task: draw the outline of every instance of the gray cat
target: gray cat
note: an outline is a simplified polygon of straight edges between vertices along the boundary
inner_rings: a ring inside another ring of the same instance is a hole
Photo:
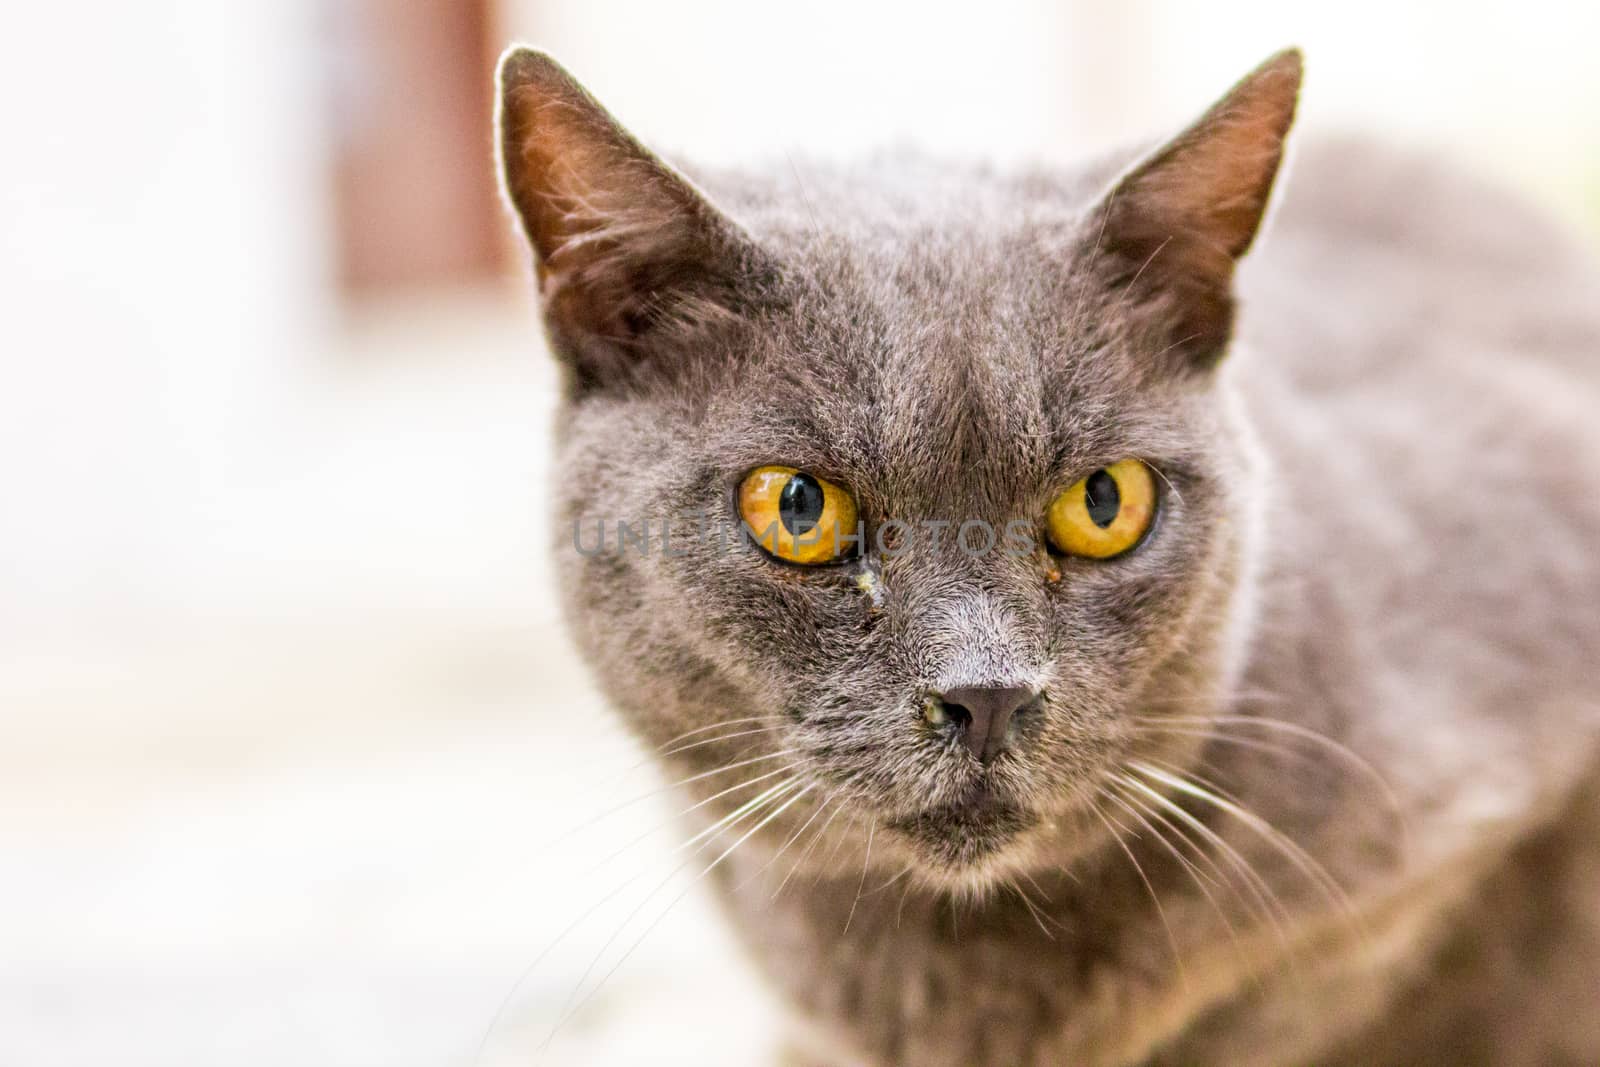
[[[1575,244],[1516,204],[1421,159],[1358,142],[1307,144],[1279,181],[1302,74],[1297,51],[1273,56],[1175,140],[1066,171],[1001,171],[891,157],[857,168],[684,176],[641,147],[547,55],[514,48],[499,68],[502,179],[533,252],[549,339],[566,375],[558,432],[559,566],[570,625],[606,693],[691,797],[726,914],[794,1011],[796,1064],[1600,1064],[1600,283]],[[1278,183],[1269,231],[1245,261]]]

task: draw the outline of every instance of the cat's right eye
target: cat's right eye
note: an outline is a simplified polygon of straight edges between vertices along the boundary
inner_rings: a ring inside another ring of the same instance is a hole
[[[851,493],[841,487],[794,468],[777,465],[760,467],[743,478],[737,500],[741,517],[756,543],[774,557],[793,564],[816,565],[834,562],[852,553],[857,542],[857,508]]]

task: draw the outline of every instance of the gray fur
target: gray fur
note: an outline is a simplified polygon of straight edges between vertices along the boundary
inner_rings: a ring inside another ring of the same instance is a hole
[[[692,783],[695,800],[792,761],[809,790],[717,869],[726,913],[796,1013],[799,1063],[878,1064],[1600,1063],[1600,802],[1596,742],[1600,735],[1600,430],[1600,286],[1586,257],[1526,209],[1428,162],[1361,142],[1310,142],[1285,178],[1271,226],[1229,287],[1235,247],[1196,240],[1190,258],[1148,258],[1104,195],[1133,153],[1067,172],[1009,172],[894,157],[862,166],[696,176],[706,195],[624,136],[547,56],[514,49],[501,65],[507,189],[534,244],[553,344],[569,372],[559,429],[557,557],[571,626],[608,697],[678,778],[790,748],[794,754]],[[756,465],[786,463],[853,489],[865,520],[1037,520],[1055,494],[1101,463],[1143,457],[1164,476],[1160,524],[1140,550],[1111,561],[964,554],[927,545],[811,570],[777,564],[757,549],[579,555],[572,522],[671,521],[697,509],[738,544],[733,488]],[[1033,685],[1047,695],[1010,750],[986,767],[926,725],[919,712],[926,691],[975,684]],[[1305,850],[1299,859],[1255,823],[1173,784],[1198,774]],[[550,154],[571,161],[555,204],[529,174]],[[1136,764],[1146,788],[1107,799],[1103,775]],[[759,786],[701,808],[707,826],[759,792]],[[1194,314],[1228,352],[1188,342]],[[1262,163],[1269,184],[1281,128]]]

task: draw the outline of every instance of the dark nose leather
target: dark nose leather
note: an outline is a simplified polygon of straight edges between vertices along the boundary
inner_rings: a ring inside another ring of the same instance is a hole
[[[953,724],[963,730],[968,748],[976,758],[986,764],[1005,748],[1007,732],[1015,714],[1032,704],[1038,698],[1038,692],[1028,687],[979,686],[954,688],[937,694]]]

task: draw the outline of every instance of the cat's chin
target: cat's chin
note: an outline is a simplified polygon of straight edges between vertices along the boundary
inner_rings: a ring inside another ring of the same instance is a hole
[[[1040,821],[1037,815],[1016,805],[987,798],[982,802],[931,808],[888,821],[887,828],[898,836],[919,864],[926,879],[951,885],[973,887],[987,882],[1017,848],[1021,841]]]

